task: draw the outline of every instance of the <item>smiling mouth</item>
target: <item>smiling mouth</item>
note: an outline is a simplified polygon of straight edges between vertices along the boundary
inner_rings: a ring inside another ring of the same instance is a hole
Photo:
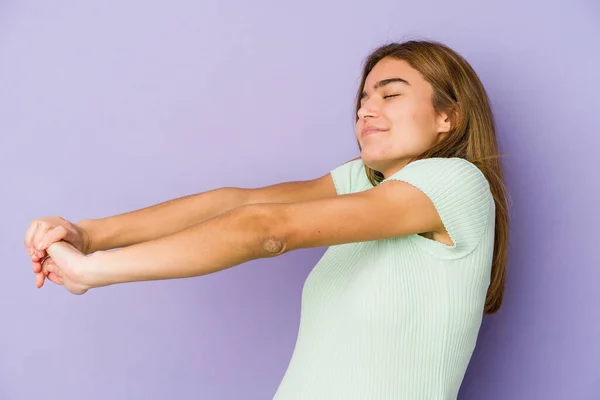
[[[380,133],[385,131],[386,130],[375,128],[368,128],[370,129],[366,129],[361,133],[361,137],[365,137],[370,136],[374,134]]]

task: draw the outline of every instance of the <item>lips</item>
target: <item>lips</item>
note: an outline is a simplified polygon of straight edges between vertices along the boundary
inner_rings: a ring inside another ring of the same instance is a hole
[[[386,129],[378,127],[372,126],[365,126],[361,131],[361,137],[365,137],[379,132],[385,131]]]

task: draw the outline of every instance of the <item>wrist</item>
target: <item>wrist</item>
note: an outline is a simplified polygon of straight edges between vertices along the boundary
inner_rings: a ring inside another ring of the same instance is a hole
[[[81,230],[82,237],[83,243],[81,251],[83,254],[87,255],[91,254],[100,249],[96,245],[96,238],[94,234],[95,221],[91,219],[87,219],[79,221],[74,225]]]
[[[96,251],[86,256],[87,262],[82,278],[84,284],[91,289],[109,285],[110,283],[107,278],[106,274],[109,255],[104,251]]]

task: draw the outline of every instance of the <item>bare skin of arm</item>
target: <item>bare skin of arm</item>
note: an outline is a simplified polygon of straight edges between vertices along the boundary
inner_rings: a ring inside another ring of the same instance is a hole
[[[52,259],[47,260],[48,254],[46,250],[54,243],[62,241],[69,243],[84,254],[130,246],[167,236],[213,218],[239,207],[255,204],[278,203],[288,203],[318,199],[337,195],[331,175],[327,174],[316,179],[301,181],[291,181],[252,189],[225,187],[166,201],[149,207],[125,213],[98,219],[87,219],[74,224],[58,216],[47,217],[35,220],[31,224],[25,236],[25,245],[31,258],[33,272],[36,276],[36,287],[42,287],[47,277],[54,282],[56,277],[42,273],[42,262],[53,263]]]
[[[133,245],[162,237],[174,233],[215,217],[223,213],[245,205],[265,203],[287,203],[312,200],[336,195],[335,189],[331,175],[327,174],[314,180],[286,182],[255,189],[248,189],[228,187],[213,190],[168,201],[146,208],[105,218],[81,221],[77,225],[84,229],[89,235],[89,245],[83,250],[86,254],[101,250],[113,249]]]
[[[276,256],[299,249],[383,239],[425,232],[443,232],[444,227],[432,202],[424,193],[407,183],[390,181],[363,192],[337,196],[328,196],[286,203],[254,203],[235,208],[182,230],[156,239],[109,252],[99,251],[87,257],[65,242],[54,243],[47,249],[55,264],[45,265],[46,272],[55,275],[53,281],[63,285],[73,294],[82,294],[91,288],[129,282],[194,277],[212,273],[256,259]]]

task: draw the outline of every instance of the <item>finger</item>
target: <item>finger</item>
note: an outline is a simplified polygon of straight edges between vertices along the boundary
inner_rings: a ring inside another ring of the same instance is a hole
[[[32,257],[32,259],[36,259],[39,260],[44,258],[48,254],[44,251],[39,251],[35,249],[32,250],[34,250],[34,254]]]
[[[44,270],[47,274],[47,278],[53,282],[57,284],[63,284],[64,278],[60,270],[54,261],[50,259],[48,259],[48,261],[44,263]]]
[[[32,268],[34,273],[42,272],[42,264],[50,257],[48,256],[42,258],[41,259],[40,257],[38,261],[33,261],[33,258],[32,261]]]
[[[46,257],[41,263],[41,273],[46,277],[50,271],[49,268],[53,263],[52,259],[50,257]]]
[[[43,251],[37,250],[41,241],[44,237],[51,229],[46,223],[42,223],[38,228],[35,233],[33,238],[32,245],[35,251],[35,255],[38,257],[43,257],[45,252],[46,251]]]
[[[36,249],[39,251],[44,251],[53,243],[58,242],[66,238],[68,233],[67,229],[63,226],[58,226],[53,229],[49,230],[46,234],[41,237],[36,245]]]
[[[40,225],[40,221],[33,221],[26,232],[24,242],[26,247],[27,247],[29,255],[33,255],[33,251],[34,247],[33,240],[38,229]]]
[[[48,280],[49,280],[54,283],[59,285],[63,285],[64,282],[62,277],[61,277],[57,274],[53,272],[50,272],[48,275]]]
[[[32,261],[32,269],[34,273],[38,273],[41,272],[42,268],[41,267],[41,263]]]
[[[41,267],[42,261],[45,259],[41,258],[43,259],[33,260],[32,258],[32,268],[34,273],[37,273],[42,271],[42,265]]]
[[[36,278],[35,276],[36,282],[36,286],[37,288],[41,288],[43,286],[45,278],[43,274],[43,273],[39,272],[41,273],[36,273]]]
[[[52,273],[62,278],[62,273],[60,269],[54,261],[54,260],[49,257],[42,263],[42,274],[47,277],[48,275]]]
[[[44,252],[39,252],[40,255],[38,255],[38,252],[34,250],[34,254],[31,256],[31,260],[34,262],[39,262],[43,261],[44,258],[46,258],[47,254],[44,250]]]

